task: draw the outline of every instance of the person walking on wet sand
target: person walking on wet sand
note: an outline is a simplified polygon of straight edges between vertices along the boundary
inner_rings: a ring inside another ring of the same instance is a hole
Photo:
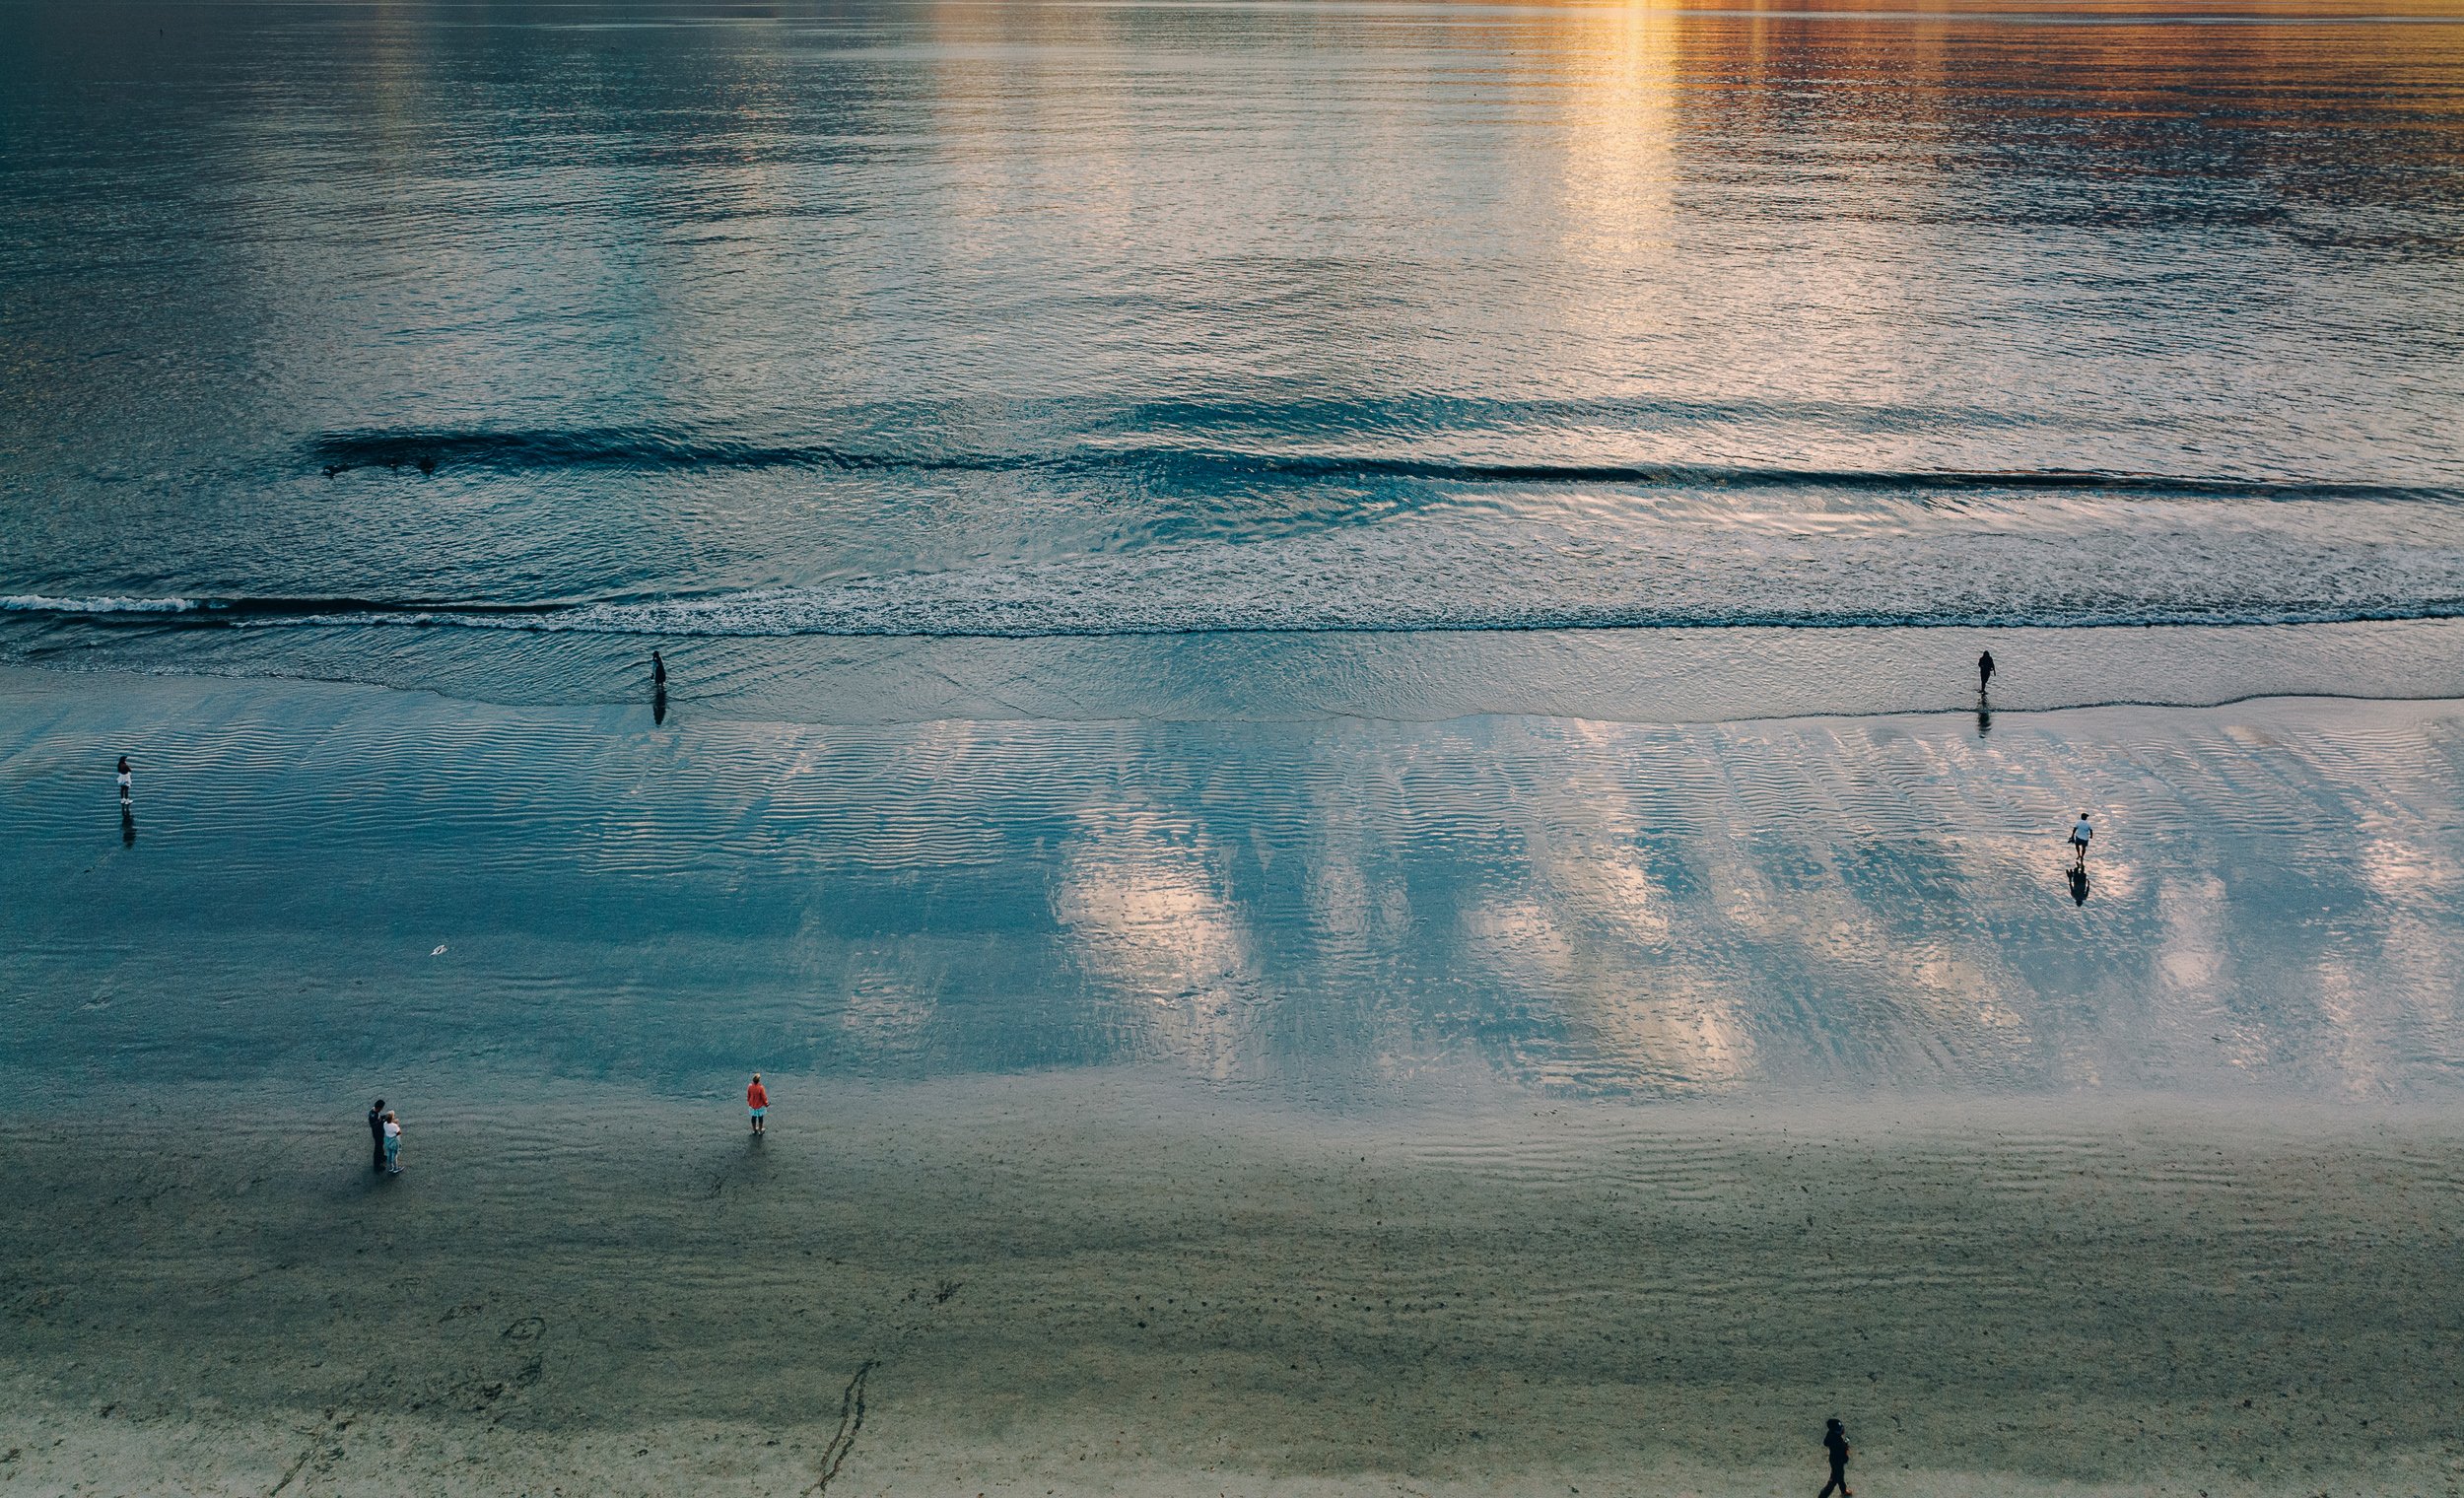
[[[2086,853],[2093,834],[2088,813],[2082,810],[2068,840],[2075,852],[2075,868],[2084,870]]]
[[[667,678],[667,673],[660,650],[653,649],[651,657],[651,662],[653,669],[653,685],[655,690],[663,693]]]
[[[382,1137],[385,1172],[390,1175],[403,1173],[399,1162],[401,1128],[396,1115],[390,1110],[382,1115]]]
[[[123,755],[117,760],[116,775],[116,782],[119,800],[125,805],[132,800],[132,771],[130,762],[127,756]]]
[[[1823,1444],[1828,1460],[1830,1472],[1829,1479],[1816,1498],[1829,1498],[1835,1489],[1844,1498],[1853,1498],[1845,1474],[1850,1450],[1841,1421],[1834,1416],[1827,1421]]]
[[[1996,669],[1994,658],[1989,649],[1981,652],[1977,662],[1980,696],[1985,692]]]
[[[367,1122],[372,1140],[372,1169],[382,1170],[385,1165],[385,1142],[383,1124],[385,1104],[382,1098],[376,1100],[367,1115]]]
[[[766,1116],[769,1100],[760,1073],[754,1073],[746,1091],[746,1099],[749,1112],[751,1132],[757,1136],[766,1133]]]

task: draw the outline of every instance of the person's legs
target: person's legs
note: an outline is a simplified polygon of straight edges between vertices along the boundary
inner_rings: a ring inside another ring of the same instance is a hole
[[[1846,1490],[1845,1486],[1844,1469],[1835,1465],[1831,1471],[1830,1479],[1820,1491],[1816,1498],[1828,1498],[1835,1489],[1845,1494]]]

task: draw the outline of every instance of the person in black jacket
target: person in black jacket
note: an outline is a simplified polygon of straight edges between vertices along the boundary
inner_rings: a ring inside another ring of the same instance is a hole
[[[384,1100],[380,1098],[374,1103],[367,1116],[367,1121],[372,1139],[374,1168],[381,1171],[385,1166],[383,1146],[382,1122],[385,1106]]]
[[[1829,1464],[1830,1479],[1821,1490],[1817,1498],[1827,1498],[1835,1490],[1844,1498],[1852,1498],[1845,1474],[1850,1449],[1840,1420],[1835,1417],[1828,1420],[1823,1442]]]

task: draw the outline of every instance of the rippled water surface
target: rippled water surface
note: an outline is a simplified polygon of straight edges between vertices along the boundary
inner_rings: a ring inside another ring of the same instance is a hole
[[[775,639],[774,678],[829,668],[795,641],[884,636],[1060,639],[1223,632],[2409,620],[2464,611],[2464,28],[2452,6],[2390,3],[1739,10],[1530,5],[24,5],[0,45],[0,653],[22,660],[331,675],[535,700],[647,650]]]

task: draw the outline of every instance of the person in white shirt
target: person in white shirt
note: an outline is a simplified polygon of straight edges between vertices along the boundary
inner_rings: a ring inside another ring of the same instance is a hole
[[[394,1112],[386,1111],[382,1119],[382,1136],[386,1174],[399,1174],[403,1171],[399,1161],[401,1127]]]
[[[2075,851],[2075,867],[2084,869],[2086,852],[2093,834],[2087,812],[2083,810],[2068,840]]]
[[[129,758],[123,755],[117,761],[116,783],[119,798],[124,803],[131,800],[132,792],[132,772]]]

